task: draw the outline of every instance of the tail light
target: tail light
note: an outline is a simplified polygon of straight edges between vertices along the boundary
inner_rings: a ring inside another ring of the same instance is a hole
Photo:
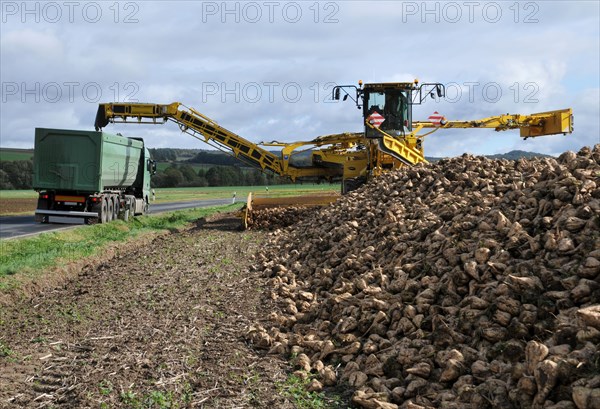
[[[49,197],[50,196],[46,193],[40,193],[39,197],[41,198],[39,199],[48,199]]]

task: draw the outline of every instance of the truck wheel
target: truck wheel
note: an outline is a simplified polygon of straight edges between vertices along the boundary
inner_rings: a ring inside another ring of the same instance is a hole
[[[111,197],[107,201],[107,222],[109,222],[113,220],[114,214],[114,203]]]
[[[129,204],[129,208],[131,217],[134,217],[136,214],[136,203],[135,198],[131,198]]]
[[[92,217],[86,218],[86,224],[96,224],[101,222],[101,217],[102,209],[101,211],[102,205],[100,204],[94,204],[91,208],[91,212],[94,212],[98,214],[98,217]]]
[[[102,201],[99,219],[100,223],[107,223],[108,221],[108,206],[106,198],[103,198]]]
[[[113,219],[116,220],[119,218],[120,206],[120,202],[118,197],[115,197],[114,202],[114,214]]]

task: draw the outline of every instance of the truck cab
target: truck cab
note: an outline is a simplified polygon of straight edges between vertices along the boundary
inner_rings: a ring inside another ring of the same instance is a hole
[[[156,162],[151,157],[150,152],[146,146],[144,152],[145,170],[143,173],[143,196],[146,208],[144,212],[147,213],[149,205],[151,194],[151,176],[155,174],[157,169]]]

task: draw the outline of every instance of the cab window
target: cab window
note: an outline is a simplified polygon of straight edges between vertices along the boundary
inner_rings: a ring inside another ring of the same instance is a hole
[[[368,106],[368,115],[376,111],[382,114],[384,109],[385,101],[385,96],[383,92],[374,92],[369,94],[367,108]]]
[[[408,91],[394,90],[388,90],[385,92],[372,92],[368,94],[365,117],[368,118],[372,113],[376,112],[384,118],[382,123],[378,126],[381,130],[388,131],[394,131],[395,136],[412,129],[410,115]]]
[[[398,130],[403,132],[405,127],[410,129],[409,106],[407,94],[406,92],[396,90],[386,92],[385,97],[385,101],[383,113],[385,120],[381,125],[381,129],[386,130]]]

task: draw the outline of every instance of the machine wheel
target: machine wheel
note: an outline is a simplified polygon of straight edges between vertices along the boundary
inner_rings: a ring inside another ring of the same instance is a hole
[[[360,178],[353,178],[345,179],[342,183],[342,194],[346,194],[352,191],[357,189],[361,186],[366,182],[366,179],[362,177],[358,177]]]
[[[107,199],[103,196],[101,207],[99,219],[100,223],[106,223],[109,221],[108,218],[108,206]]]
[[[109,222],[113,220],[114,216],[114,203],[112,199],[113,198],[108,198],[107,203],[107,222]]]

